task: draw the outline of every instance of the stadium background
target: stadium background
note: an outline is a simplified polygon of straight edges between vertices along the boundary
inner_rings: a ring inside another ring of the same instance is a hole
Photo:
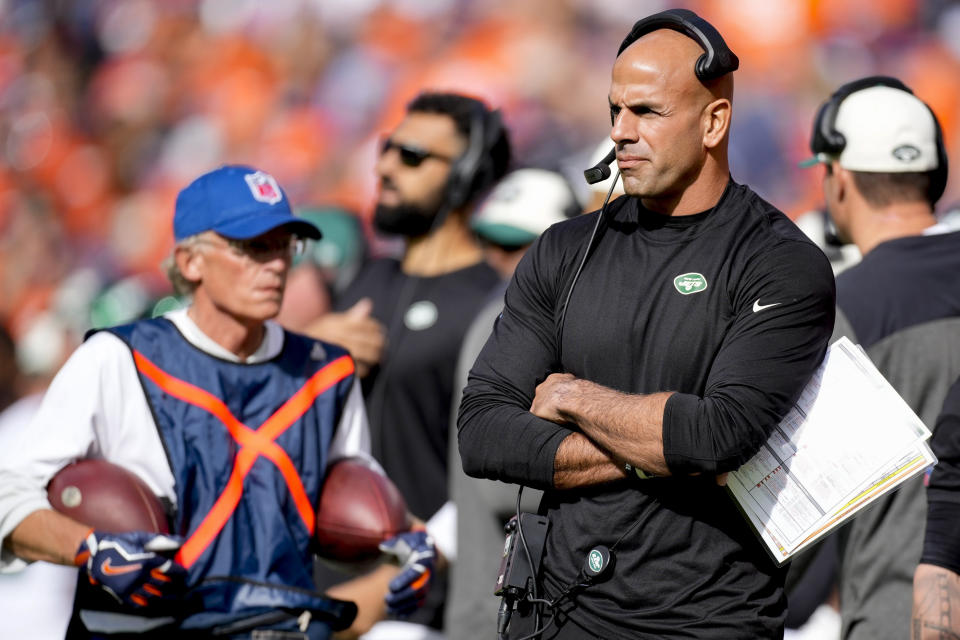
[[[298,207],[337,205],[368,218],[375,190],[373,169],[380,135],[401,117],[404,104],[421,88],[455,89],[480,96],[503,109],[519,163],[562,168],[583,189],[580,171],[609,128],[606,100],[610,68],[619,42],[637,18],[670,6],[690,7],[715,24],[739,57],[731,151],[733,175],[795,217],[820,205],[820,169],[801,171],[795,164],[808,155],[809,130],[817,105],[841,82],[878,72],[900,77],[934,108],[943,124],[954,168],[960,163],[960,3],[943,0],[705,0],[670,3],[653,0],[9,0],[0,0],[0,320],[17,339],[51,316],[76,331],[123,318],[123,312],[165,295],[167,286],[159,265],[171,247],[170,226],[176,192],[195,176],[222,163],[248,163],[273,173]],[[940,211],[960,200],[960,172],[955,170]],[[103,291],[114,295],[105,306]]]

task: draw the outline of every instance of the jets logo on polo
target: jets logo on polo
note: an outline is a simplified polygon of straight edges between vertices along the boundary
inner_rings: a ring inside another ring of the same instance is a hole
[[[428,300],[424,300],[414,303],[409,307],[404,315],[404,323],[407,328],[412,331],[418,331],[427,329],[433,326],[436,322],[438,318],[438,308],[434,303]]]
[[[688,295],[700,292],[704,290],[709,286],[703,274],[693,272],[680,275],[674,278],[673,283],[677,291],[683,295]]]
[[[254,198],[258,201],[270,204],[275,204],[283,199],[283,195],[277,182],[271,175],[261,171],[245,175],[244,177]]]
[[[903,162],[911,162],[920,157],[921,151],[915,146],[908,144],[904,144],[899,146],[892,151],[892,155],[897,159]]]

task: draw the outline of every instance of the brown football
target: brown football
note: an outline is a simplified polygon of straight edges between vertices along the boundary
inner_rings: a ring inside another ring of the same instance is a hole
[[[168,521],[162,504],[147,485],[135,474],[122,467],[100,459],[88,459],[76,462],[65,467],[52,478],[47,487],[48,499],[55,510],[96,529],[109,532],[146,531],[158,533],[169,533]]]
[[[359,460],[347,458],[335,462],[327,470],[317,510],[315,537],[318,555],[323,558],[345,563],[354,563],[370,561],[379,555],[379,543],[410,528],[405,501],[393,482]]]

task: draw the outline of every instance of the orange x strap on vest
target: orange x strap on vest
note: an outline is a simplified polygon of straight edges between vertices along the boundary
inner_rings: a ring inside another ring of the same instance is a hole
[[[244,479],[258,458],[262,456],[273,462],[281,472],[304,524],[312,536],[315,525],[315,514],[296,468],[286,452],[274,441],[312,406],[316,398],[334,385],[353,373],[355,365],[349,356],[341,356],[318,371],[289,399],[255,431],[236,419],[221,399],[202,389],[166,373],[139,352],[134,350],[134,359],[138,370],[170,395],[205,410],[220,420],[240,447],[236,455],[232,472],[225,488],[201,523],[178,551],[175,560],[188,569],[218,535],[234,512],[242,496]]]

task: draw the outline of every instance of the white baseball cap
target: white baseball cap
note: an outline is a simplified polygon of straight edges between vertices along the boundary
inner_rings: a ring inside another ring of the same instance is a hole
[[[805,167],[837,160],[842,168],[855,171],[882,173],[927,172],[938,168],[937,126],[931,112],[923,102],[911,93],[888,86],[871,86],[851,94],[842,100],[838,108],[834,128],[843,135],[846,143],[838,157],[822,152],[800,164]]]
[[[478,236],[495,244],[506,246],[521,246],[532,242],[551,225],[566,219],[580,210],[572,190],[564,177],[557,172],[533,168],[517,169],[506,175],[480,204],[471,218],[470,226]]]

